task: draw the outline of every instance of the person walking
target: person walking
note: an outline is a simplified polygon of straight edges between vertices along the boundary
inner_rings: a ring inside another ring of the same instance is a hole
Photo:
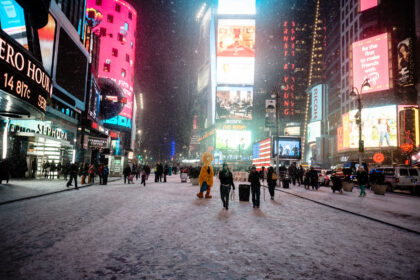
[[[311,174],[309,170],[305,170],[304,181],[304,185],[305,189],[309,189],[309,187],[311,184]]]
[[[144,186],[144,187],[146,186],[146,182],[147,174],[145,169],[143,167],[143,169],[141,173],[141,184],[145,185]]]
[[[296,167],[296,163],[293,162],[290,166],[288,170],[289,176],[291,177],[293,185],[295,185],[296,184],[297,174],[298,171]]]
[[[232,187],[235,191],[235,187],[233,181],[233,176],[226,163],[223,163],[223,168],[219,173],[220,187],[220,191],[221,199],[223,203],[223,206],[227,211],[229,207],[229,196],[231,188]]]
[[[252,183],[251,184],[252,200],[253,204],[253,208],[259,208],[260,204],[260,179],[259,175],[256,170],[256,166],[252,166],[251,171],[248,178],[248,182]]]
[[[32,178],[35,178],[36,177],[37,165],[37,160],[38,159],[34,158],[31,164]]]
[[[103,169],[103,185],[107,185],[108,177],[109,173],[109,169],[107,164],[106,163]]]
[[[298,181],[299,186],[301,186],[303,183],[304,174],[304,170],[302,166],[303,165],[300,165],[297,171]]]
[[[163,170],[164,178],[164,182],[167,182],[167,178],[166,177],[168,176],[169,172],[169,168],[167,164],[165,164],[164,171]]]
[[[313,190],[318,190],[318,174],[316,170],[312,167],[311,167],[309,172],[310,174],[310,181],[312,189]]]
[[[267,178],[267,182],[270,195],[272,200],[274,200],[275,190],[275,189],[277,182],[277,176],[275,172],[274,171],[273,167],[269,167],[268,169]]]
[[[103,184],[103,164],[100,164],[98,168],[99,183],[100,185]]]
[[[265,167],[263,165],[262,168],[260,172],[259,171],[260,178],[262,182],[262,183],[264,186],[264,182],[266,175]]]
[[[163,180],[162,176],[164,171],[163,166],[160,162],[159,162],[157,166],[158,180],[158,182],[162,182],[162,178]]]
[[[62,173],[63,166],[62,166],[61,162],[58,162],[57,167],[56,165],[57,175],[57,179],[60,179],[60,177]]]
[[[137,164],[134,163],[132,167],[132,174],[136,179],[137,180],[139,176],[138,172],[138,168]]]
[[[131,169],[129,165],[128,165],[124,168],[123,172],[124,178],[124,184],[126,184],[128,177],[128,175],[129,177],[131,173]]]
[[[69,174],[70,176],[68,183],[67,181],[67,188],[70,188],[68,187],[73,185],[71,184],[74,178],[75,189],[78,189],[77,184],[77,182],[78,166],[76,162],[70,166]]]
[[[358,183],[360,188],[360,197],[365,197],[366,195],[365,189],[368,182],[368,176],[366,171],[363,167],[359,167],[359,169],[356,174]]]
[[[89,181],[88,179],[89,183],[94,183],[95,175],[95,168],[93,164],[91,164],[89,168]]]

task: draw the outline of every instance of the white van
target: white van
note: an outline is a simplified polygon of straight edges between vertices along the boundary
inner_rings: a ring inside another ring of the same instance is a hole
[[[408,190],[412,193],[420,193],[420,170],[417,168],[409,166],[397,166],[393,167],[393,166],[388,167],[384,166],[385,167],[378,167],[374,169],[383,173],[385,178],[385,182],[388,186],[388,190],[392,191],[396,189],[404,190]]]

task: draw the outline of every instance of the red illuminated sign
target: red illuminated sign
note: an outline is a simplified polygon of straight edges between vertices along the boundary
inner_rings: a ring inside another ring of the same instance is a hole
[[[385,157],[382,153],[375,153],[373,156],[373,161],[376,163],[382,163],[384,161]]]
[[[362,12],[371,8],[375,7],[379,4],[379,0],[359,0],[359,12]]]
[[[283,26],[283,55],[286,62],[283,67],[284,73],[284,78],[283,82],[284,86],[284,90],[282,98],[282,116],[293,116],[295,113],[295,79],[294,75],[295,71],[295,64],[293,63],[293,59],[295,55],[295,41],[296,37],[295,32],[295,21],[284,21]]]
[[[389,52],[389,36],[386,32],[379,35],[353,43],[352,46],[352,78],[353,86],[359,89],[365,79],[369,79],[370,88],[365,87],[362,92],[367,93],[385,90],[392,88],[392,81],[390,78],[390,70],[392,67]]]

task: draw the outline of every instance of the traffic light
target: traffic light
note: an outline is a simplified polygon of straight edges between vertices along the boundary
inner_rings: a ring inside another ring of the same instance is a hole
[[[364,150],[364,140],[360,140],[359,143],[359,152],[362,152],[363,154]]]

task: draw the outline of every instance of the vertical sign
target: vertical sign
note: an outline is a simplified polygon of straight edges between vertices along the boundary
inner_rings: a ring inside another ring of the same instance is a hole
[[[311,100],[312,100],[311,104],[312,106],[311,121],[317,121],[322,120],[322,94],[323,86],[324,85],[320,84],[311,89]]]
[[[283,56],[285,62],[283,66],[284,74],[284,79],[283,81],[285,86],[282,98],[282,112],[281,110],[283,116],[294,116],[295,112],[295,76],[295,65],[294,61],[295,53],[295,38],[296,40],[295,21],[284,21],[283,26],[283,36],[282,40],[283,44]]]

